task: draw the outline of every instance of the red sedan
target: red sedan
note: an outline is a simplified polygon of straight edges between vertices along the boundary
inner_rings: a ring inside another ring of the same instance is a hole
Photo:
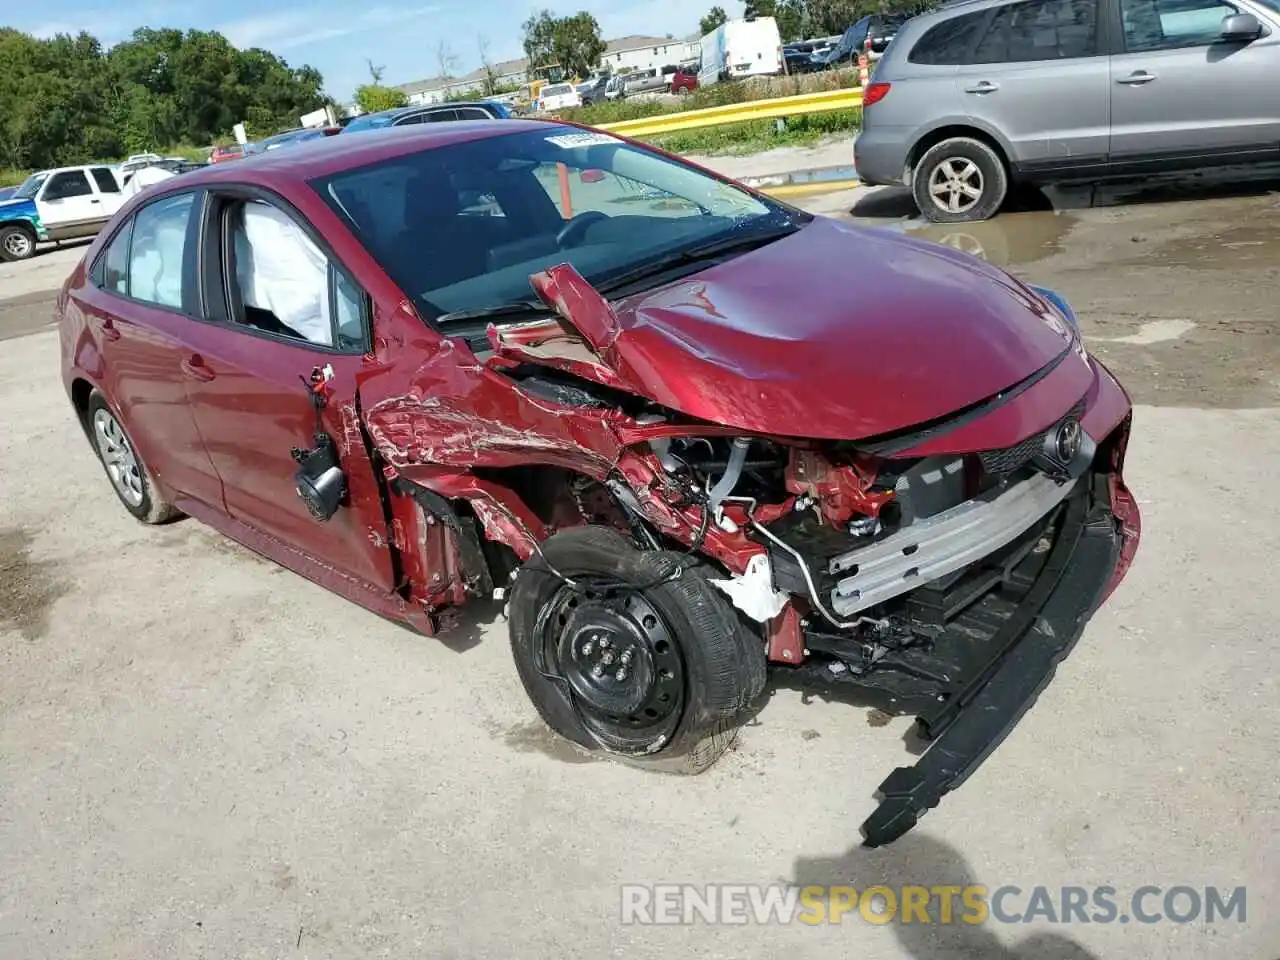
[[[515,664],[531,699],[549,726],[587,749],[666,769],[698,771],[717,759],[763,689],[769,667],[802,684],[845,686],[897,713],[914,713],[931,750],[884,781],[880,806],[863,827],[866,844],[889,843],[974,769],[1015,723],[1128,568],[1139,541],[1139,512],[1121,477],[1131,412],[1124,390],[1084,348],[1074,314],[1061,298],[948,248],[809,215],[658,151],[603,133],[554,122],[510,121],[442,124],[328,139],[175,178],[129,202],[89,249],[58,298],[63,374],[73,409],[124,508],[147,524],[189,515],[372,610],[433,634],[474,597],[506,599]]]

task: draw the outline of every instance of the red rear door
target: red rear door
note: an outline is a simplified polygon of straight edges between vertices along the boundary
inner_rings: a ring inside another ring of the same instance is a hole
[[[195,301],[188,251],[193,251],[195,194],[184,193],[164,197],[140,209],[118,232],[90,273],[90,281],[74,295],[98,344],[102,356],[101,385],[146,464],[158,480],[177,498],[188,497],[222,510],[222,487],[196,428],[185,389],[183,341],[190,330],[204,325],[191,317]]]

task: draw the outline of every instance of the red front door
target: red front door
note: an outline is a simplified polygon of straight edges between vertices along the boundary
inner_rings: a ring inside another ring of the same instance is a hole
[[[209,325],[188,341],[190,351],[184,359],[191,408],[210,457],[223,482],[226,509],[231,516],[295,548],[338,571],[389,593],[395,586],[382,503],[354,415],[355,377],[363,358],[314,349],[306,344],[265,337],[222,325]],[[290,455],[293,448],[311,448],[316,425],[315,412],[305,382],[314,370],[328,366],[333,370],[329,400],[322,414],[322,426],[337,446],[350,491],[347,503],[326,523],[314,519],[296,492],[294,478],[298,465]]]

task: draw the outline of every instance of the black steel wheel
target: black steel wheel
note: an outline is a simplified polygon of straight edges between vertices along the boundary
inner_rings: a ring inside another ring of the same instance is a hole
[[[673,772],[696,773],[710,766],[732,742],[742,715],[763,688],[765,673],[764,640],[745,628],[730,604],[687,559],[669,552],[640,552],[620,533],[603,527],[584,527],[558,533],[543,544],[543,556],[533,558],[521,571],[512,592],[510,629],[513,652],[525,688],[544,720],[558,733],[588,749]]]

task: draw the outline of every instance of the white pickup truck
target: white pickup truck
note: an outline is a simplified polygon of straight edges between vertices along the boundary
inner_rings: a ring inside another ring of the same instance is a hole
[[[0,260],[9,261],[26,259],[33,255],[38,241],[56,241],[96,235],[124,202],[123,185],[116,168],[102,164],[45,170],[32,174],[8,200],[0,201]]]

